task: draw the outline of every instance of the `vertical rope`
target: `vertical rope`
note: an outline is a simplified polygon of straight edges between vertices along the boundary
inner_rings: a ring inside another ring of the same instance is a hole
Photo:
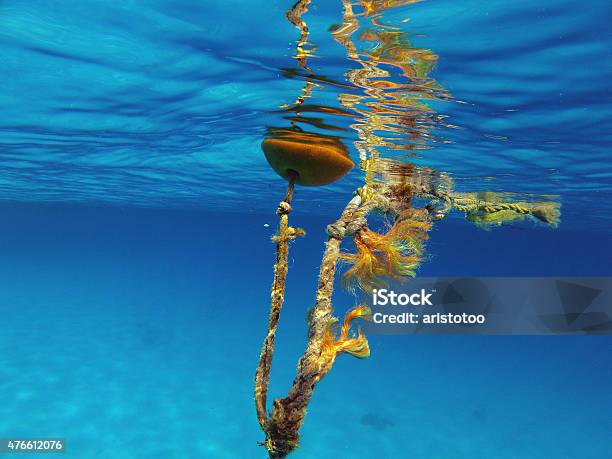
[[[275,335],[284,301],[284,296],[288,266],[288,251],[289,241],[298,235],[302,235],[303,231],[288,227],[288,215],[291,210],[291,204],[295,182],[297,175],[293,174],[289,182],[286,195],[279,204],[277,212],[280,218],[278,234],[272,238],[276,243],[276,257],[274,267],[274,276],[271,291],[271,301],[268,331],[262,347],[260,358],[255,377],[255,399],[257,416],[261,427],[265,429],[267,421],[267,413],[266,409],[268,388],[275,341]]]

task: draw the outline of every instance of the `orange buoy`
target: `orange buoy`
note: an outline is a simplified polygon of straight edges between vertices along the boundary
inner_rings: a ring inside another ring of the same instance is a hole
[[[270,136],[263,141],[262,148],[267,160],[271,166],[279,175],[287,180],[295,178],[295,183],[306,186],[322,186],[333,182],[344,176],[354,165],[344,144],[335,137],[287,129],[275,129],[270,131]]]

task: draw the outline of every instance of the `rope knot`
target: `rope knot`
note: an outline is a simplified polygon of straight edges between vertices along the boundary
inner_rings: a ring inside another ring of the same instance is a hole
[[[285,201],[281,201],[278,206],[277,211],[277,215],[282,216],[282,215],[286,215],[290,213],[292,209],[290,204],[289,203]]]
[[[374,198],[377,193],[375,189],[375,187],[379,185],[377,183],[373,183],[370,185],[365,185],[361,187],[356,190],[356,194],[360,196],[363,204],[369,201]]]
[[[346,233],[346,228],[343,223],[337,222],[336,223],[328,225],[326,230],[329,237],[332,238],[336,239],[341,240],[345,237]]]

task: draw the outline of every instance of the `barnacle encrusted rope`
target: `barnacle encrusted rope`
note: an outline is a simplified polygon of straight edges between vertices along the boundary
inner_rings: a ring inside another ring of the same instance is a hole
[[[328,334],[328,326],[332,320],[332,307],[331,300],[336,266],[341,242],[352,222],[363,218],[368,210],[361,207],[361,197],[357,194],[349,203],[336,223],[328,227],[328,238],[320,269],[316,302],[308,316],[308,340],[307,349],[299,361],[297,375],[286,398],[275,400],[270,418],[264,428],[266,435],[266,445],[270,458],[277,459],[284,458],[299,445],[299,430],[303,423],[307,406],[317,383],[325,374],[323,370],[329,363],[327,359],[322,359],[323,346]]]
[[[279,207],[281,223],[277,240],[278,248],[269,336],[271,341],[266,340],[260,364],[262,379],[256,378],[256,394],[259,419],[266,436],[265,445],[271,459],[283,459],[299,445],[299,431],[304,421],[306,410],[317,384],[330,370],[338,354],[345,353],[361,358],[369,356],[368,340],[359,332],[356,337],[348,335],[351,324],[356,318],[367,318],[371,311],[365,306],[359,306],[348,312],[339,333],[337,329],[338,319],[333,316],[332,299],[337,261],[342,260],[353,266],[345,273],[345,279],[363,291],[368,291],[389,279],[403,280],[414,275],[414,270],[421,263],[422,246],[434,221],[444,217],[453,205],[477,224],[490,225],[530,215],[552,224],[558,219],[558,204],[553,202],[506,202],[503,194],[466,194],[452,193],[450,183],[439,189],[428,185],[426,181],[413,179],[393,184],[373,183],[358,189],[338,220],[327,227],[328,238],[320,268],[316,301],[308,316],[308,340],[306,349],[299,362],[297,374],[287,396],[274,402],[272,411],[268,418],[265,409],[265,402],[274,334],[283,293],[286,270],[287,248],[281,245],[294,236],[285,219],[288,209],[283,201]],[[378,233],[368,228],[366,217],[373,210],[393,219],[393,225],[384,233]],[[347,237],[354,237],[356,254],[340,253],[341,241]],[[423,208],[413,208],[414,196],[431,202]]]
[[[262,428],[266,425],[267,419],[266,406],[269,381],[275,341],[275,335],[283,303],[288,265],[288,248],[290,240],[305,234],[302,229],[290,227],[288,223],[288,215],[291,210],[291,203],[294,189],[295,175],[289,183],[285,198],[279,204],[277,212],[280,218],[278,233],[272,239],[276,244],[276,258],[274,268],[274,275],[271,293],[271,302],[267,336],[264,341],[255,377],[255,395],[256,409],[259,422]]]
[[[374,209],[385,211],[401,210],[405,203],[396,195],[384,193],[384,187],[379,187],[375,191],[361,189],[348,204],[339,219],[327,228],[328,238],[320,268],[319,279],[315,305],[308,314],[308,340],[306,349],[298,364],[298,371],[288,395],[284,398],[275,400],[272,412],[264,428],[266,435],[266,446],[272,459],[284,458],[299,445],[299,431],[303,423],[307,408],[316,385],[330,370],[337,355],[341,353],[347,353],[360,358],[369,357],[369,349],[366,338],[360,333],[355,337],[349,337],[349,327],[355,318],[366,318],[369,314],[369,309],[364,306],[359,306],[348,312],[337,339],[334,331],[337,320],[333,315],[332,300],[335,271],[340,255],[340,246],[343,239],[348,236],[356,236],[367,227],[366,216]]]

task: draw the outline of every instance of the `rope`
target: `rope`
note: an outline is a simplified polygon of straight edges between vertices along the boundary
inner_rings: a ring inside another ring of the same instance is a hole
[[[335,223],[328,225],[326,229],[328,237],[335,240],[342,241],[346,236],[353,235],[367,224],[365,217],[373,207],[374,200],[364,201],[362,189],[358,189],[353,198],[347,205],[341,217]]]
[[[454,205],[457,210],[468,213],[472,212],[483,211],[487,213],[493,213],[504,210],[510,210],[520,214],[532,214],[532,209],[518,203],[494,203],[461,197],[453,197]]]
[[[373,182],[370,186],[366,185],[362,187],[357,189],[355,193],[361,198],[362,204],[373,200],[377,195],[377,184]]]
[[[271,291],[271,299],[270,312],[267,335],[264,341],[255,377],[255,400],[257,416],[261,427],[264,431],[268,421],[266,408],[267,404],[267,397],[276,332],[283,304],[288,268],[288,255],[289,241],[305,234],[303,229],[290,227],[288,221],[288,215],[291,211],[291,201],[293,196],[294,186],[297,174],[293,174],[289,182],[287,192],[283,200],[279,204],[277,212],[280,218],[278,232],[271,240],[276,243],[276,257],[274,267],[274,276]]]

